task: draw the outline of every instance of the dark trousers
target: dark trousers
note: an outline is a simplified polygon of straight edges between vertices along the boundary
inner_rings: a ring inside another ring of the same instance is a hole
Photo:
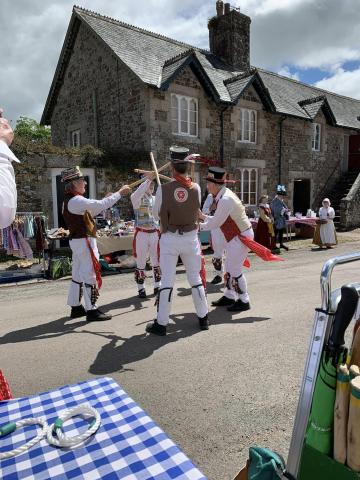
[[[284,230],[286,229],[279,229],[275,228],[275,236],[276,242],[278,241],[281,246],[283,243],[283,238]]]

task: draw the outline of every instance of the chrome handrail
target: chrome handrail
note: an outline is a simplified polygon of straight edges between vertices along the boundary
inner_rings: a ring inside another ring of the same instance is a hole
[[[321,299],[321,308],[325,311],[330,313],[334,313],[333,305],[331,303],[331,277],[333,270],[335,266],[355,261],[360,260],[360,252],[356,252],[354,253],[348,254],[336,257],[329,259],[324,265],[320,277]]]

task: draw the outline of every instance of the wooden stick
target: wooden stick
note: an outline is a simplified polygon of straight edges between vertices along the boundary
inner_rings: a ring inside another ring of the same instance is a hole
[[[345,465],[347,452],[347,432],[349,408],[350,380],[347,365],[340,365],[337,375],[336,393],[336,397],[334,409],[334,432],[333,455],[334,459],[340,463]]]
[[[144,177],[128,185],[131,189],[139,185],[145,181],[146,179],[147,181],[147,177]],[[173,179],[169,177],[164,175],[159,175],[159,177],[165,180],[170,181]]]
[[[150,152],[150,157],[153,168],[158,186],[161,185],[161,184],[158,171],[153,154],[154,153]]]
[[[360,390],[360,376],[356,376],[351,382],[351,388],[349,410],[347,441],[347,463],[350,468],[356,472],[360,472],[360,404],[359,400]]]
[[[168,168],[171,164],[171,162],[168,162],[157,169],[159,173]],[[148,171],[150,170],[137,169],[135,169],[133,170],[137,173],[151,173],[152,171],[153,170]]]
[[[169,177],[161,174],[159,174],[159,177],[164,180],[171,181],[172,181],[172,178]]]

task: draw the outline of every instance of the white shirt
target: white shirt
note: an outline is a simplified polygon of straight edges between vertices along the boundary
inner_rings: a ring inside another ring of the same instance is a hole
[[[210,213],[210,209],[212,205],[214,200],[213,195],[209,193],[203,205],[202,211],[205,215],[209,215]]]
[[[17,207],[17,194],[14,170],[11,161],[20,162],[3,140],[0,140],[0,228],[6,228],[14,221]]]
[[[87,211],[93,216],[97,215],[103,211],[111,207],[122,198],[119,192],[117,192],[101,200],[88,199],[80,195],[77,195],[70,199],[68,203],[68,209],[70,213],[78,215],[83,215]]]
[[[141,201],[150,186],[151,182],[148,178],[138,187],[136,191],[132,193],[130,197],[134,210],[138,210],[139,209],[141,205]],[[152,199],[155,199],[154,195]],[[150,198],[150,193],[149,196]]]
[[[200,230],[209,230],[213,229],[218,228],[224,223],[230,214],[233,209],[236,205],[234,201],[231,197],[223,196],[226,191],[226,187],[222,187],[214,199],[218,202],[216,210],[213,216],[207,216],[204,222],[200,224]]]
[[[162,190],[160,184],[157,189],[155,197],[155,201],[153,209],[153,214],[155,221],[159,222],[160,218],[160,212],[162,201]],[[198,189],[199,202],[201,205],[201,191],[200,187],[197,183],[193,183],[193,186]]]

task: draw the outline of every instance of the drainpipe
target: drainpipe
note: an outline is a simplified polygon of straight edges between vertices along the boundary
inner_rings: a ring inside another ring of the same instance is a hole
[[[98,147],[98,124],[97,105],[97,96],[95,88],[92,93],[93,113],[94,134],[94,147]]]
[[[278,184],[281,185],[282,183],[281,179],[282,177],[282,144],[283,128],[283,123],[286,118],[286,116],[281,116],[279,122],[279,153],[278,172]]]
[[[220,159],[220,166],[223,167],[224,163],[224,117],[223,115],[225,111],[229,107],[224,107],[220,112],[220,155],[219,153]]]

